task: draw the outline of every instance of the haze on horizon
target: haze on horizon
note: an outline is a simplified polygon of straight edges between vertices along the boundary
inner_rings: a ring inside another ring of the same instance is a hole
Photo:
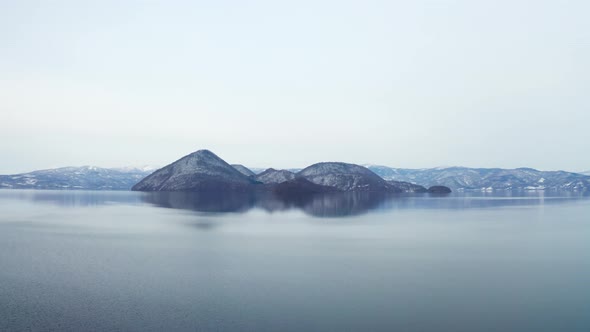
[[[0,5],[0,154],[0,175],[70,165],[124,166],[129,165],[165,165],[197,149],[210,149],[228,162],[257,167],[302,167],[322,160],[380,164],[394,167],[419,168],[449,165],[582,171],[590,168],[589,139],[590,97],[590,1],[524,1],[300,1],[287,3],[272,1],[3,1]]]

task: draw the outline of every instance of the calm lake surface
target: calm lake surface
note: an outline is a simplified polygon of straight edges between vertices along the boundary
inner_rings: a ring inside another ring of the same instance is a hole
[[[448,196],[427,196],[331,195],[304,199],[183,194],[153,194],[129,192],[16,191],[0,190],[0,331],[462,331],[590,331],[590,198],[579,194],[522,193],[518,194],[455,194]]]

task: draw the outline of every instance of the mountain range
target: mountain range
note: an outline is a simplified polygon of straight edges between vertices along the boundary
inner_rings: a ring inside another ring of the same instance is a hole
[[[0,175],[0,189],[47,189],[62,190],[66,189],[83,190],[128,190],[134,185],[149,174],[153,172],[153,168],[148,167],[136,168],[103,168],[91,166],[83,166],[81,167],[66,167],[53,169],[41,170],[26,173],[10,175]]]
[[[202,183],[207,176],[207,172],[216,172],[223,168],[221,178],[229,176],[232,180],[228,188],[245,190],[252,185],[263,184],[266,188],[273,187],[279,191],[291,191],[305,187],[308,191],[328,191],[335,188],[340,191],[382,190],[384,187],[393,192],[427,192],[426,187],[445,186],[455,191],[475,190],[480,191],[509,190],[547,190],[580,191],[590,190],[590,172],[577,173],[562,171],[541,171],[529,168],[508,169],[492,168],[444,167],[424,169],[411,169],[372,165],[357,165],[341,163],[318,163],[304,169],[295,168],[282,170],[255,168],[250,169],[240,164],[228,164],[209,151],[203,150],[197,154],[204,155],[211,163],[206,163],[200,168],[187,162],[179,169],[163,168],[159,170],[159,177],[152,176],[150,181],[162,180],[167,177],[164,173],[168,172],[167,184],[157,190],[190,190],[191,183]],[[11,175],[0,175],[0,189],[128,190],[155,172],[153,167],[104,168],[92,166],[52,168],[51,169]],[[213,179],[211,186],[217,186],[217,180]],[[378,178],[385,180],[384,184]],[[196,177],[193,173],[201,174]]]
[[[455,190],[482,190],[486,191],[501,190],[551,190],[574,191],[584,191],[590,189],[590,176],[583,174],[561,171],[541,171],[530,168],[504,169],[496,168],[482,168],[448,167],[425,169],[413,169],[393,168],[385,166],[366,165],[366,167],[385,179],[418,183],[428,186],[435,185],[443,185]]]

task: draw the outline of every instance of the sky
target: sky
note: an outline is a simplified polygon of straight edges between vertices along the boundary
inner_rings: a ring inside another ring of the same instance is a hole
[[[299,168],[322,160],[412,168],[451,166],[556,169],[576,171],[590,170],[590,35],[590,1],[393,1],[300,0],[296,1],[56,1],[0,0],[0,175],[61,166],[96,165],[106,167],[148,165],[163,166],[199,149],[209,149],[227,161],[252,167]]]

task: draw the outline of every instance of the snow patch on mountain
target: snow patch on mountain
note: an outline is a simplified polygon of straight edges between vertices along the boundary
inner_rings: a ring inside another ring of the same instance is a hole
[[[150,165],[143,165],[139,166],[128,166],[113,168],[114,170],[118,170],[124,172],[152,172],[160,168],[161,167]]]

